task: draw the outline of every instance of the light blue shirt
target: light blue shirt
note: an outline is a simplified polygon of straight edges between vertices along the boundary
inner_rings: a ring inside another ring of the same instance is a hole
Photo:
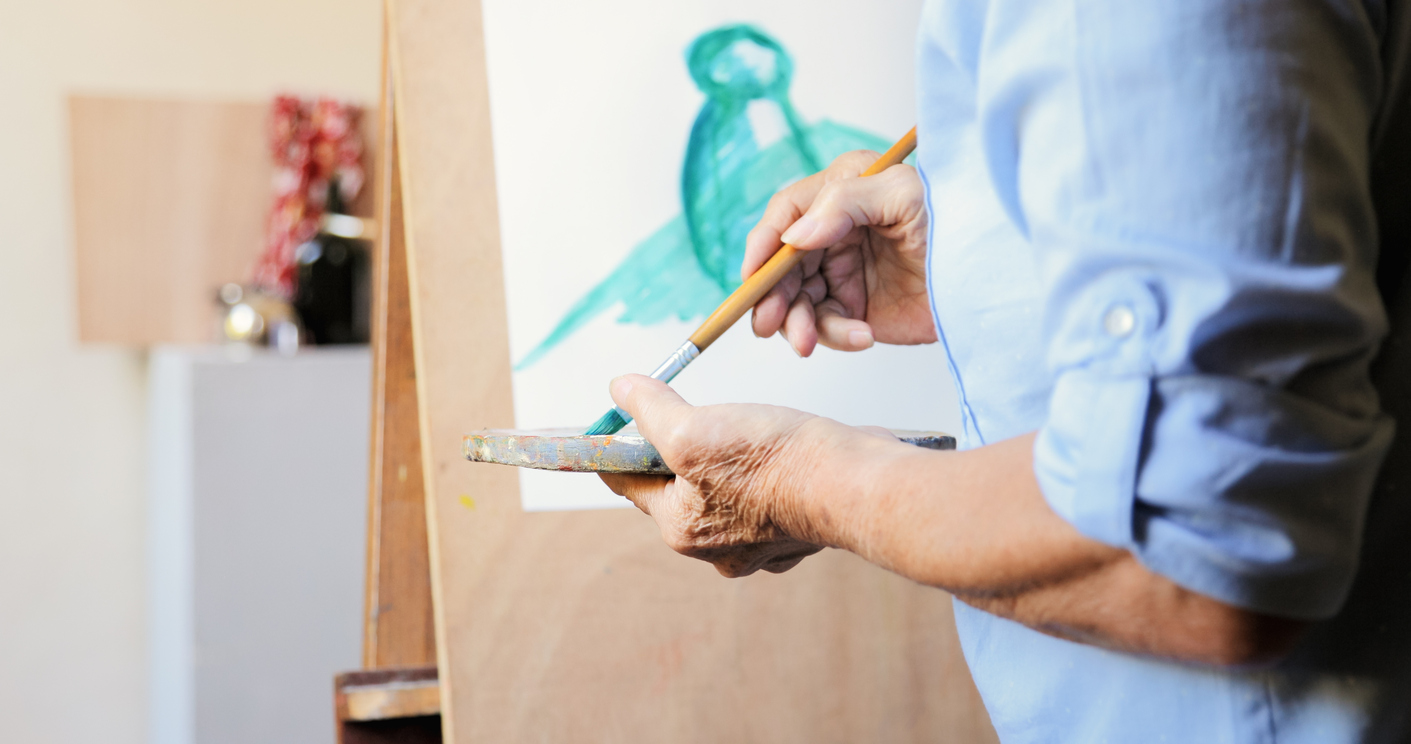
[[[929,270],[935,317],[960,395],[965,448],[1038,430],[1035,470],[1049,505],[1086,536],[1131,551],[1146,567],[1193,591],[1251,610],[1318,622],[1292,657],[1269,671],[1223,672],[1140,658],[1056,639],[956,603],[957,622],[967,660],[1003,742],[1305,742],[1404,741],[1411,737],[1411,487],[1411,443],[1394,436],[1393,415],[1411,409],[1411,291],[1400,292],[1411,247],[1411,119],[1408,115],[1407,12],[1394,0],[930,0],[919,38],[919,161],[932,218]]]

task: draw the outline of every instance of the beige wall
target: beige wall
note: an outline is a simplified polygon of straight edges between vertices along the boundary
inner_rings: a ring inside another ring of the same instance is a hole
[[[370,0],[3,0],[0,19],[0,742],[138,742],[146,740],[143,545],[144,513],[144,355],[137,350],[78,347],[76,337],[64,96],[71,92],[262,99],[277,91],[327,92],[373,103],[378,86],[380,2]]]

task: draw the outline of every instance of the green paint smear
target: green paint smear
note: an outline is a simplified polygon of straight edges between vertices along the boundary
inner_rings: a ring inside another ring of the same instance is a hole
[[[685,322],[711,313],[739,283],[747,233],[759,222],[770,198],[783,187],[817,171],[843,153],[858,149],[885,150],[892,143],[883,137],[826,120],[810,126],[802,123],[786,96],[793,69],[791,58],[778,42],[752,26],[738,25],[712,30],[698,37],[687,51],[688,66],[697,85],[708,97],[692,128],[680,182],[685,214],[675,217],[635,247],[613,271],[573,305],[547,337],[514,366],[516,371],[527,369],[601,313],[622,306],[615,322],[647,326],[673,319]],[[760,148],[756,122],[764,121],[778,128],[768,146]]]

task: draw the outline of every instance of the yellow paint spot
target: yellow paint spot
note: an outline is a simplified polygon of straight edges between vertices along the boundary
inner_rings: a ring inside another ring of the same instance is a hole
[[[473,510],[476,508],[476,504],[473,498],[467,495],[460,495],[459,500],[461,504],[468,509]]]
[[[408,468],[404,465],[399,465],[398,470],[397,476],[399,482],[404,482],[407,480]]]

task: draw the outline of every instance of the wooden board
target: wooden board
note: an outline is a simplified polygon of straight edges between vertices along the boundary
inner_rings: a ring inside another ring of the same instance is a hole
[[[271,198],[272,162],[266,146],[266,103],[165,100],[75,96],[69,99],[74,205],[79,335],[81,341],[138,345],[209,342],[215,338],[219,314],[215,291],[226,282],[244,282],[263,245],[265,221]]]
[[[398,145],[400,150],[435,604],[444,732],[447,742],[874,742],[993,741],[993,736],[957,645],[947,595],[898,578],[845,553],[827,550],[788,573],[728,581],[704,564],[677,556],[663,545],[651,520],[633,511],[526,513],[520,509],[515,469],[464,462],[460,435],[475,429],[513,427],[510,371],[480,8],[476,0],[390,0]]]
[[[439,708],[437,671],[435,667],[401,667],[351,672],[338,675],[335,679],[335,714],[339,721],[365,722],[369,721],[438,715]]]
[[[335,713],[339,726],[336,744],[440,744],[441,738],[436,667],[403,667],[351,672],[338,675],[334,680],[335,700]]]

